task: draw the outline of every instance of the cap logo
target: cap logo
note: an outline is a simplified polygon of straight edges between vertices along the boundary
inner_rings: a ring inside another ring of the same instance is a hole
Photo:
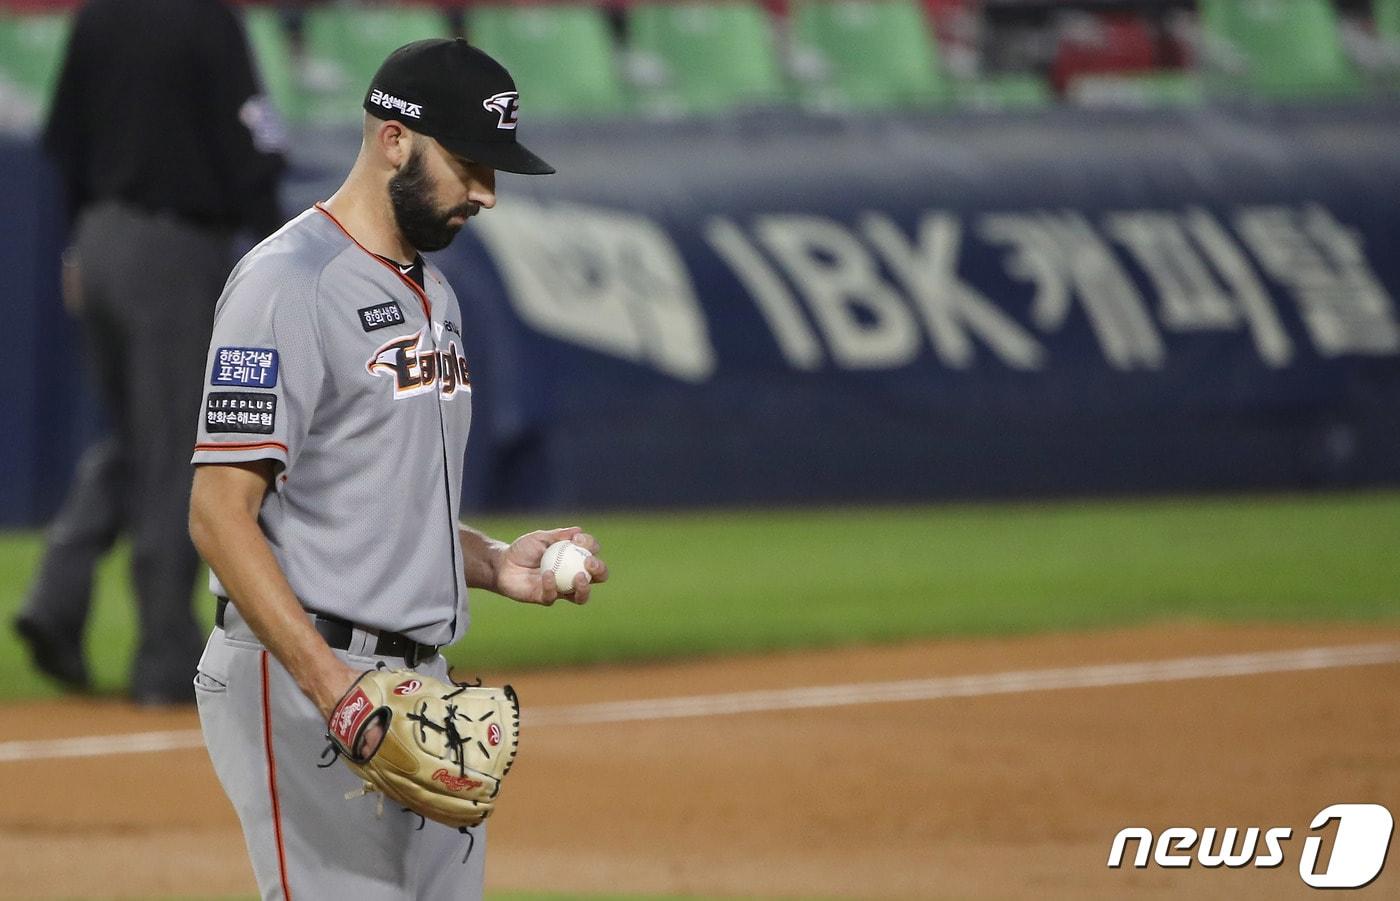
[[[519,98],[518,92],[513,91],[499,93],[483,101],[482,105],[486,110],[496,112],[499,118],[498,129],[514,130],[518,122]]]
[[[376,88],[372,91],[369,99],[371,103],[392,111],[396,110],[406,117],[420,118],[422,114],[422,108],[420,104],[410,103]]]

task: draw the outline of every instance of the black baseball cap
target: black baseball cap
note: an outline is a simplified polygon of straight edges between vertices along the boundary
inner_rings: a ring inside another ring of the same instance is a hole
[[[451,152],[502,171],[523,174],[553,174],[556,170],[517,141],[519,92],[505,67],[461,38],[420,40],[407,44],[390,54],[375,74],[363,104],[366,111],[379,118],[399,121],[410,129],[434,138]]]

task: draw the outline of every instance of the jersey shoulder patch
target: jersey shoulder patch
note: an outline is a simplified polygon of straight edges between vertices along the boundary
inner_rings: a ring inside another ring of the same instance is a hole
[[[264,388],[273,388],[277,386],[279,365],[278,351],[272,348],[219,346],[214,351],[209,384],[216,386],[230,386]]]
[[[205,408],[205,430],[211,434],[224,433],[273,434],[276,424],[277,395],[248,392],[209,392]]]

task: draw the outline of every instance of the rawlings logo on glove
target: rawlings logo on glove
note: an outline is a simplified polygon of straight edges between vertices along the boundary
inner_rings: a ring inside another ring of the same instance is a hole
[[[356,689],[351,696],[341,702],[337,707],[330,720],[330,727],[333,734],[347,747],[353,744],[353,740],[361,731],[361,727],[371,711],[370,701],[363,691]]]
[[[450,790],[456,792],[466,791],[479,788],[484,784],[480,781],[465,777],[454,776],[445,769],[440,769],[432,775],[433,780],[441,783]]]
[[[480,824],[492,811],[501,781],[511,768],[518,748],[519,704],[513,689],[450,684],[423,674],[383,669],[364,672],[332,711],[327,728],[332,750],[364,781],[364,792],[377,792],[426,818],[460,829]],[[362,754],[365,735],[373,724],[382,724],[384,734],[377,748]]]

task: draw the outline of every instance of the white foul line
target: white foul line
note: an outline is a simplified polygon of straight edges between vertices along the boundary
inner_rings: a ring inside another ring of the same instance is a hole
[[[198,729],[177,731],[134,733],[100,736],[89,736],[49,740],[15,741],[0,743],[0,762],[10,762],[69,757],[95,757],[119,754],[161,752],[205,747],[202,734]]]
[[[991,674],[734,693],[537,708],[525,710],[524,723],[531,727],[601,724],[848,706],[859,704],[905,702],[1083,688],[1120,686],[1400,663],[1400,642],[1219,656],[1206,656],[1160,661],[1018,671]],[[205,746],[198,729],[47,740],[0,742],[0,763],[41,759],[186,750]]]
[[[1023,693],[1061,689],[1118,686],[1308,670],[1400,663],[1400,643],[1395,643],[1178,659],[1162,661],[1035,670],[878,683],[867,683],[637,701],[620,701],[526,711],[525,718],[529,725],[580,725],[846,706],[861,704],[916,701]]]

